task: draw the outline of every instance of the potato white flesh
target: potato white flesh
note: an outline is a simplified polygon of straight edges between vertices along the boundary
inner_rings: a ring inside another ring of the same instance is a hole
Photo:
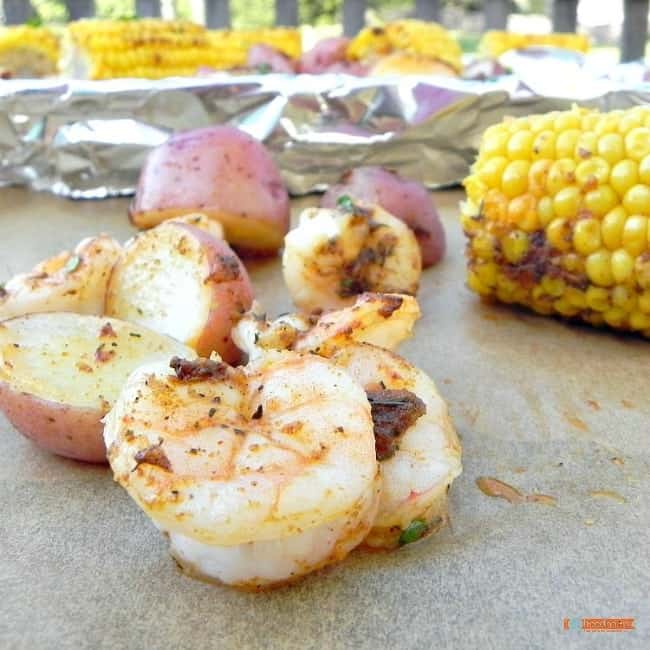
[[[17,430],[40,446],[60,455],[92,462],[105,462],[101,418],[108,412],[131,372],[142,364],[154,362],[168,362],[174,355],[194,357],[194,352],[171,338],[151,331],[141,326],[110,318],[68,313],[49,313],[28,315],[0,322],[0,408]]]
[[[208,356],[215,350],[229,364],[239,360],[240,354],[230,337],[232,327],[251,306],[253,295],[252,286],[242,263],[225,241],[215,238],[208,232],[187,223],[169,220],[155,228],[139,235],[126,244],[124,254],[115,267],[109,285],[106,304],[106,314],[137,323],[171,336],[196,350],[202,356]]]

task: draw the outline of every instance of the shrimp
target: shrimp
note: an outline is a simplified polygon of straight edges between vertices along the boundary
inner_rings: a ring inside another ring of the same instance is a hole
[[[269,351],[245,367],[233,368],[215,360],[171,360],[175,375],[162,365],[142,366],[131,375],[115,405],[106,418],[104,437],[115,478],[169,538],[173,556],[190,575],[254,590],[280,585],[341,560],[367,536],[377,511],[381,482],[376,456],[370,405],[363,389],[345,370],[318,356],[287,351]]]
[[[76,247],[73,253],[65,251],[38,264],[28,273],[16,275],[0,288],[0,320],[31,313],[62,311],[99,315],[103,313],[107,287],[111,271],[121,252],[121,245],[106,234],[82,240]]]
[[[302,212],[298,227],[286,234],[283,258],[283,272],[285,281],[294,302],[300,309],[307,310],[340,308],[353,303],[356,295],[368,291],[415,294],[418,289],[422,266],[420,250],[414,233],[401,221],[379,207],[353,203],[347,197],[340,209],[311,208]]]
[[[353,343],[336,351],[330,360],[343,369],[365,389],[372,408],[377,456],[381,466],[382,478],[382,490],[379,509],[371,530],[364,542],[367,546],[390,549],[415,541],[439,529],[447,520],[447,493],[452,482],[461,472],[461,446],[448,414],[446,405],[438,393],[434,382],[423,372],[393,352],[365,343]]]
[[[252,312],[245,315],[233,329],[232,336],[236,345],[252,359],[269,349],[314,352],[326,357],[331,355],[335,350],[352,342],[368,342],[391,350],[411,336],[415,322],[420,316],[419,305],[413,296],[397,294],[363,293],[357,297],[353,305],[319,315],[285,314],[270,322]]]

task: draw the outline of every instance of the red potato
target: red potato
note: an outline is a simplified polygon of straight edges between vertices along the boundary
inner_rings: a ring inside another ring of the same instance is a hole
[[[347,195],[358,200],[377,204],[391,214],[405,222],[414,232],[421,248],[423,268],[429,267],[437,263],[444,255],[446,246],[444,229],[432,200],[425,187],[420,183],[402,178],[396,173],[381,167],[361,167],[345,173],[336,185],[331,186],[321,199],[321,207],[334,208],[340,196]]]
[[[253,297],[252,285],[243,264],[225,241],[218,239],[208,232],[187,222],[169,220],[153,229],[142,233],[126,244],[123,255],[114,268],[107,294],[106,311],[108,315],[139,323],[153,330],[172,336],[207,357],[216,350],[227,363],[237,363],[241,354],[230,338],[231,328],[251,306]]]
[[[346,57],[346,51],[351,39],[343,37],[324,38],[320,41],[310,50],[302,55],[299,64],[299,68],[300,72],[309,74],[336,73],[345,73],[364,77],[367,73],[367,68],[360,63],[348,61]]]
[[[72,253],[66,251],[41,262],[28,273],[19,274],[10,279],[0,290],[0,320],[11,318],[30,313],[61,311],[69,311],[78,313],[99,314],[103,312],[107,286],[111,271],[121,252],[121,245],[106,234],[81,240]]]
[[[22,316],[0,323],[0,408],[17,430],[40,446],[56,454],[89,462],[106,462],[101,419],[110,409],[130,373],[142,364],[154,362],[167,362],[172,356],[195,355],[193,351],[170,338],[131,323],[109,318],[69,313],[47,313]]]
[[[251,68],[264,69],[271,72],[295,74],[296,70],[296,65],[294,61],[278,50],[270,46],[262,44],[258,44],[252,46],[248,51],[247,56],[246,67]]]
[[[182,133],[174,136],[151,152],[142,170],[134,199],[130,209],[130,217],[134,225],[140,228],[149,228],[167,219],[192,212],[200,212],[222,224],[228,241],[243,251],[265,254],[275,252],[281,245],[289,226],[289,200],[288,193],[274,160],[262,144],[247,134],[231,126],[216,126]]]

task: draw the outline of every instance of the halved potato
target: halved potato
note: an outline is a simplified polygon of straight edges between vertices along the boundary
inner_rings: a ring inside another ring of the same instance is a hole
[[[119,243],[107,235],[99,235],[82,240],[72,253],[66,251],[37,264],[32,271],[14,276],[0,290],[0,320],[6,319],[29,313],[64,311],[92,314],[103,314],[107,286],[111,271],[121,252],[121,247]]]
[[[110,409],[130,373],[140,365],[156,361],[168,362],[172,356],[196,355],[192,350],[168,337],[151,331],[141,326],[110,318],[68,313],[47,313],[22,316],[0,323],[0,408],[17,430],[40,446],[56,454],[90,462],[105,462],[102,418]]]
[[[265,146],[241,130],[230,126],[214,126],[175,135],[150,153],[142,170],[130,214],[133,224],[140,228],[150,228],[167,219],[192,212],[201,212],[222,224],[228,241],[239,249],[256,253],[270,253],[280,248],[289,226],[289,200],[286,188],[276,164]]]
[[[251,306],[253,297],[252,286],[244,266],[226,242],[187,222],[168,220],[155,228],[137,236],[125,245],[124,254],[114,268],[107,293],[106,314],[139,323],[156,331],[167,334],[193,348],[202,356],[208,356],[216,350],[227,363],[236,363],[242,355],[230,338],[231,328]]]

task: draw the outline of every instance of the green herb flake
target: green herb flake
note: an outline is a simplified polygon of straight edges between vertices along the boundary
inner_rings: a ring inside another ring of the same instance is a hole
[[[347,212],[354,213],[355,207],[351,197],[348,195],[341,195],[337,200],[337,207],[342,210]]]
[[[273,71],[270,64],[266,63],[261,63],[255,67],[255,71],[259,74],[267,74]]]
[[[39,14],[35,13],[24,23],[28,26],[37,28],[43,26],[43,21]]]
[[[129,336],[137,338],[141,338],[141,334],[135,332],[131,332],[130,331]]]
[[[64,269],[67,274],[71,273],[77,270],[81,263],[81,259],[79,255],[75,255],[70,257],[66,263]]]
[[[216,412],[216,408],[210,408],[208,414],[208,415],[210,418],[213,417]]]
[[[427,523],[420,519],[414,519],[402,532],[399,538],[399,545],[401,546],[412,543],[420,539],[428,531],[428,527]]]

